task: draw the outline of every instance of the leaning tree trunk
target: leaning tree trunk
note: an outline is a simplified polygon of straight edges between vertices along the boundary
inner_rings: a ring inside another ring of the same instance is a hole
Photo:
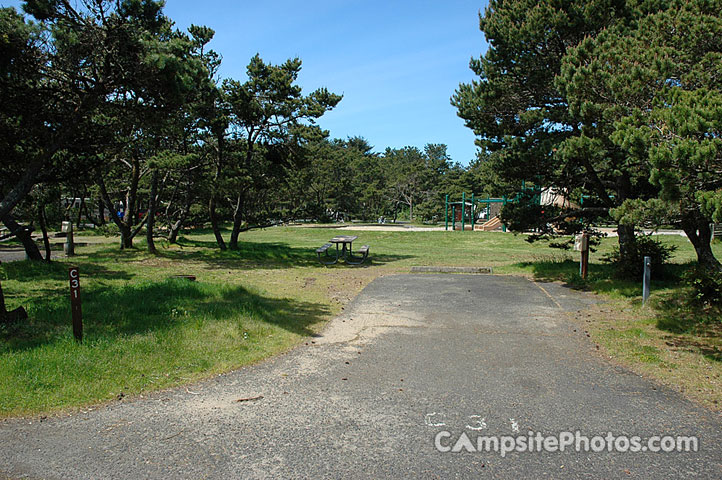
[[[104,226],[106,222],[105,221],[105,209],[106,211],[105,205],[102,199],[102,196],[99,196],[98,201],[98,222],[97,226]],[[111,213],[112,215],[112,210]]]
[[[191,203],[192,202],[189,188],[189,193],[187,197],[186,203],[180,213],[178,218],[170,227],[169,233],[167,238],[169,243],[173,244],[177,243],[178,236],[181,230],[190,211]]]
[[[171,225],[170,230],[168,236],[168,242],[172,244],[177,243],[178,236],[184,224],[190,209],[190,204],[184,208],[180,214],[179,218]]]
[[[698,214],[688,213],[682,222],[682,227],[690,241],[694,246],[697,257],[698,263],[706,269],[711,270],[722,271],[722,265],[712,252],[711,245],[711,231],[709,221],[705,218]]]
[[[232,231],[230,237],[229,246],[230,250],[238,250],[238,240],[242,224],[242,194],[239,194],[236,205],[234,210]]]
[[[28,259],[36,261],[42,261],[43,258],[37,245],[32,239],[30,230],[18,224],[10,214],[9,214],[2,218],[2,221],[15,236],[20,240],[24,247]]]
[[[170,230],[167,239],[169,243],[173,244],[177,243],[177,239],[184,222],[185,216],[186,215],[182,215],[170,228]]]
[[[212,229],[213,232],[218,245],[221,250],[225,250],[227,249],[226,245],[219,228],[218,224],[218,220],[216,214],[216,204],[215,197],[213,193],[209,201],[209,217]]]
[[[168,242],[172,244],[176,244],[178,236],[190,211],[193,199],[192,196],[192,189],[189,184],[185,197],[185,202],[181,210],[177,220],[171,225],[170,230],[168,236]]]
[[[45,261],[50,263],[51,259],[51,247],[48,234],[47,226],[47,222],[45,212],[45,207],[42,205],[40,205],[38,211],[38,219],[41,230],[43,236],[43,240],[45,252]]]
[[[121,236],[120,243],[120,249],[132,248],[132,240],[134,235],[129,224],[119,217],[118,216],[101,175],[97,172],[96,181],[100,189],[101,195],[106,207],[110,212],[111,218],[118,228]]]

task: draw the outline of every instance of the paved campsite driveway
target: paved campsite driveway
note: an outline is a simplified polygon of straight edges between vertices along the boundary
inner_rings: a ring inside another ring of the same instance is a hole
[[[719,478],[722,474],[722,423],[718,416],[686,401],[678,395],[601,360],[576,326],[566,320],[562,310],[582,308],[586,298],[555,285],[538,285],[523,278],[479,275],[398,275],[375,279],[319,339],[273,360],[191,386],[65,418],[0,422],[0,476],[43,478],[536,478]],[[696,453],[512,453],[503,458],[496,453],[440,453],[433,447],[436,433],[448,430],[452,443],[465,431],[471,440],[478,435],[525,435],[530,431],[551,434],[577,429],[589,437],[608,432],[643,436],[674,434],[700,436],[701,450]],[[259,396],[264,398],[240,402],[236,400]]]

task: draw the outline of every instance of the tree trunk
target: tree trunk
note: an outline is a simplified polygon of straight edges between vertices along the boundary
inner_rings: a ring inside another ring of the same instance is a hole
[[[229,249],[235,251],[239,250],[238,241],[242,223],[242,218],[239,214],[238,216],[234,216],[234,221],[229,243]]]
[[[102,196],[99,196],[98,201],[98,226],[102,226],[105,225],[105,206],[102,199]]]
[[[184,224],[191,207],[192,199],[190,194],[191,190],[189,186],[188,193],[186,196],[186,200],[185,204],[182,209],[177,220],[171,225],[170,230],[168,235],[168,239],[169,243],[174,244],[177,242],[178,235]]]
[[[151,254],[157,254],[153,236],[154,230],[155,212],[157,203],[158,181],[158,173],[155,169],[152,174],[151,183],[149,203],[149,207],[146,213],[147,220],[146,225],[146,235],[148,250]]]
[[[48,235],[47,226],[47,222],[45,214],[45,209],[44,205],[40,205],[38,209],[38,217],[39,223],[43,237],[43,241],[45,250],[45,262],[51,262],[51,247]]]
[[[111,218],[119,229],[121,237],[120,245],[120,249],[132,248],[132,240],[135,234],[131,230],[131,226],[118,217],[112,202],[107,191],[107,189],[101,175],[98,173],[96,180],[101,192],[102,197],[111,214]],[[126,207],[126,218],[127,216],[127,205]],[[139,227],[136,231],[136,234],[139,230]]]
[[[4,296],[1,284],[0,285],[0,324],[11,324],[19,320],[27,319],[27,313],[23,307],[19,307],[13,310],[8,312],[5,305]]]
[[[209,201],[209,217],[212,229],[216,240],[220,250],[226,250],[227,248],[224,240],[221,234],[218,224],[218,220],[216,214],[216,202],[213,193]]]
[[[42,261],[43,258],[37,245],[33,240],[31,236],[31,231],[25,227],[23,227],[16,222],[12,216],[9,214],[2,218],[3,223],[5,224],[12,233],[16,235],[23,245],[28,259],[36,261]]]
[[[120,223],[119,228],[121,237],[120,242],[120,250],[133,248],[133,241],[132,243],[133,238],[132,233],[130,227],[124,223]]]
[[[173,244],[177,242],[177,238],[182,227],[187,217],[189,212],[192,204],[192,190],[189,184],[186,194],[185,203],[176,222],[171,226],[168,237],[168,241]]]
[[[80,203],[77,217],[76,222],[76,229],[79,230],[81,229],[81,224],[83,209],[85,208],[84,195],[80,198]]]
[[[636,241],[635,230],[635,226],[627,224],[618,224],[617,228],[620,257],[621,262],[635,262],[640,260],[632,257],[633,247]]]
[[[169,243],[173,244],[177,243],[177,239],[180,231],[183,225],[185,215],[182,215],[170,228],[169,234],[167,239]]]
[[[36,161],[27,166],[23,175],[10,192],[7,193],[0,201],[0,218],[4,218],[6,215],[10,214],[17,204],[25,198],[35,184],[36,178],[43,165],[43,161]]]
[[[709,220],[699,215],[689,213],[682,221],[682,227],[690,241],[694,246],[697,257],[698,263],[705,268],[711,270],[722,271],[722,265],[711,250],[711,232]]]
[[[230,250],[238,250],[238,240],[241,227],[242,223],[242,196],[243,195],[239,194],[237,200],[234,210],[232,231],[230,236],[229,247]]]
[[[213,232],[219,247],[222,251],[227,249],[225,242],[221,234],[218,224],[218,220],[216,214],[216,199],[218,184],[221,176],[223,165],[223,160],[224,132],[220,132],[217,136],[218,140],[218,158],[216,164],[216,170],[214,176],[209,204],[209,218]]]
[[[635,229],[635,224],[618,224],[618,239],[620,255],[620,259],[622,263],[629,262],[638,262],[640,259],[632,257],[633,248],[636,242]],[[631,183],[628,176],[620,175],[616,180],[616,198],[620,206],[630,195],[631,189]]]
[[[140,178],[140,167],[139,162],[134,156],[131,160],[131,180],[127,191],[126,192],[126,209],[122,221],[126,224],[128,229],[132,229],[138,216],[138,207],[137,203],[138,193],[138,189]],[[130,239],[132,244],[132,236]]]

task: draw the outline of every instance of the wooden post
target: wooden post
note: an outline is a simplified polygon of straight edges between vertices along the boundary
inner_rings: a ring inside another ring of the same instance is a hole
[[[580,275],[583,280],[587,278],[588,271],[589,249],[589,237],[587,233],[583,233],[577,238],[578,245],[575,245],[581,253],[580,260]]]
[[[77,267],[70,267],[69,270],[70,296],[73,327],[73,333],[75,338],[78,342],[82,342],[83,329],[80,293],[79,272]]]

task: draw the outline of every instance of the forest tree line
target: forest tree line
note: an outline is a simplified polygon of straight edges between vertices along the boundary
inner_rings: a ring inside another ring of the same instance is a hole
[[[163,14],[162,3],[151,0],[88,0],[73,6],[68,1],[28,0],[23,5],[25,15],[12,8],[0,9],[1,48],[0,91],[3,108],[0,120],[0,167],[2,175],[0,217],[10,235],[22,240],[30,259],[50,258],[49,245],[44,256],[31,237],[32,230],[42,231],[47,243],[47,232],[67,219],[120,232],[120,248],[132,248],[134,239],[145,234],[147,247],[153,253],[158,236],[174,243],[185,226],[211,228],[220,249],[238,249],[239,235],[246,230],[302,218],[314,221],[398,219],[433,221],[443,213],[444,194],[474,189],[474,166],[466,168],[451,160],[442,144],[377,151],[362,137],[332,140],[319,124],[319,119],[343,100],[323,87],[306,94],[296,82],[303,63],[295,57],[279,65],[267,64],[258,54],[249,61],[244,81],[218,76],[222,56],[207,47],[214,34],[211,28],[193,25],[184,32],[176,29],[172,20]],[[224,225],[232,226],[224,237]]]

